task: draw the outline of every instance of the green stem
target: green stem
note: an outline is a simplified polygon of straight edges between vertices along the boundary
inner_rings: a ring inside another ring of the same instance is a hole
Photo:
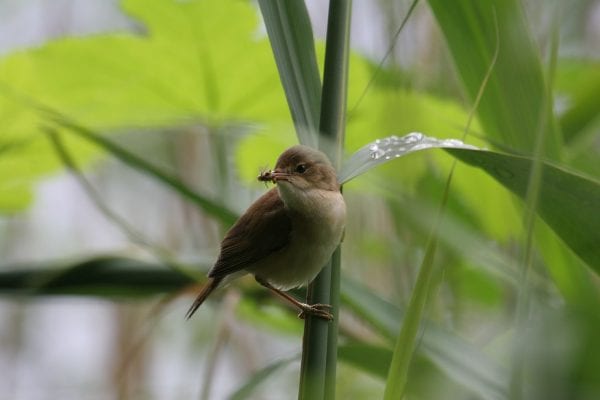
[[[302,0],[259,0],[259,4],[274,54],[280,77],[300,142],[311,147],[316,147],[316,136],[318,129],[321,99],[321,84],[310,20],[306,6]]]
[[[329,263],[309,287],[307,301],[311,304],[318,303],[331,304],[334,321],[329,323],[318,318],[308,317],[305,324],[299,395],[299,399],[334,399],[337,357],[337,343],[339,312],[340,272],[340,249],[338,248]],[[352,0],[331,0],[329,13],[320,119],[320,148],[326,152],[335,166],[339,166],[343,147],[346,112],[350,21]]]
[[[540,104],[541,109],[539,115],[538,129],[536,133],[532,165],[530,171],[525,199],[524,220],[525,234],[523,254],[520,265],[521,275],[515,315],[516,337],[513,350],[511,382],[510,381],[511,398],[516,400],[524,398],[524,387],[525,372],[523,355],[526,349],[523,344],[527,335],[527,327],[530,316],[531,298],[532,293],[531,286],[531,276],[533,267],[534,247],[534,239],[536,216],[544,167],[542,159],[546,142],[546,134],[552,111],[553,100],[552,96],[553,80],[555,73],[558,48],[558,21],[559,11],[557,7],[554,11],[554,21],[549,69],[546,79],[545,95]]]

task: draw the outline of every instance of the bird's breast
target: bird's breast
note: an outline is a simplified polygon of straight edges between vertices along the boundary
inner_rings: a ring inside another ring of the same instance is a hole
[[[340,192],[326,191],[319,191],[323,193],[313,193],[315,199],[308,199],[314,204],[303,210],[289,210],[292,221],[292,231],[288,245],[252,266],[248,270],[265,279],[278,288],[286,290],[303,285],[313,280],[327,262],[341,241],[345,225],[346,211],[344,200]]]

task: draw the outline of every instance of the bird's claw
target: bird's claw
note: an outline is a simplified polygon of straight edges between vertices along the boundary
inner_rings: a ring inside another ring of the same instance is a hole
[[[298,318],[305,319],[307,315],[312,315],[324,319],[328,321],[332,321],[334,319],[333,314],[329,311],[333,306],[326,304],[315,304],[311,305],[307,304],[302,304],[301,311],[298,315]]]

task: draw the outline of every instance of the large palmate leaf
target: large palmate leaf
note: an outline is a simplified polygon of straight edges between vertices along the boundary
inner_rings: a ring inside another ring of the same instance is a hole
[[[96,131],[103,131],[134,127],[178,126],[200,122],[214,126],[223,123],[289,120],[289,114],[267,40],[256,35],[258,22],[256,9],[248,2],[207,0],[183,2],[173,0],[155,1],[125,0],[122,5],[128,14],[144,25],[143,33],[119,33],[89,37],[57,40],[39,48],[9,55],[0,61],[0,120],[3,130],[0,140],[0,148],[11,148],[0,153],[0,209],[15,209],[25,206],[31,181],[60,166],[39,127],[44,122],[30,102],[43,104]],[[91,147],[82,147],[81,141],[70,138],[69,147],[75,149],[77,161],[88,160],[92,155]]]

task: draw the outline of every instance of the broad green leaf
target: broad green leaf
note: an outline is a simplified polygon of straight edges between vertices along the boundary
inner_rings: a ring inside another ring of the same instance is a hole
[[[489,1],[469,0],[446,1],[442,0],[429,0],[430,5],[442,30],[460,76],[470,98],[474,101],[497,48],[498,57],[477,110],[477,115],[485,133],[495,140],[520,152],[532,154],[537,132],[543,127],[547,130],[546,139],[546,146],[542,153],[548,158],[559,159],[561,140],[554,118],[546,112],[550,95],[546,91],[539,54],[530,35],[522,6],[518,0],[493,0]]]
[[[395,135],[377,140],[364,146],[354,153],[350,158],[346,160],[342,168],[338,174],[338,180],[343,184],[375,167],[417,151],[436,148],[454,148],[477,149],[476,147],[466,144],[459,140],[455,139],[438,139],[426,136],[419,132],[413,132],[406,135],[399,137]]]
[[[568,303],[581,309],[592,309],[594,314],[600,307],[600,292],[595,282],[594,276],[595,271],[588,268],[585,262],[572,251],[569,247],[565,246],[559,236],[542,220],[536,226],[536,244],[538,248],[543,247],[544,251],[542,255],[548,271],[557,287]]]
[[[31,101],[43,104],[96,131],[110,131],[136,127],[179,126],[201,123],[209,125],[244,123],[253,124],[290,120],[267,39],[256,35],[258,25],[257,10],[250,3],[232,0],[160,1],[126,0],[122,3],[128,15],[144,24],[143,33],[121,33],[55,40],[39,48],[15,53],[0,59],[0,122],[3,126],[0,147],[21,144],[20,149],[0,154],[0,207],[14,209],[24,206],[32,183],[37,177],[51,172],[60,166],[45,138],[38,129],[43,120],[31,106]],[[94,153],[72,140],[78,163],[88,160]]]
[[[592,268],[600,273],[600,248],[596,245],[600,240],[600,215],[597,211],[600,201],[600,183],[544,162],[537,212],[574,252]],[[486,151],[470,149],[460,142],[435,139],[419,134],[410,134],[400,138],[394,136],[377,140],[364,146],[352,156],[341,172],[342,177],[349,178],[414,151],[435,148],[443,148],[466,163],[480,167],[505,187],[523,199],[526,195],[533,161],[529,158]]]
[[[554,166],[548,163],[543,163],[543,168],[537,212],[573,251],[592,268],[600,274],[600,214],[598,210],[600,206],[600,183],[596,181]],[[483,169],[500,183],[521,198],[525,197],[532,164],[532,160],[524,157],[483,151],[459,149],[447,149],[452,155],[469,164]]]
[[[409,132],[422,132],[426,134],[433,134],[440,139],[460,138],[464,131],[464,126],[468,119],[468,113],[458,102],[428,94],[399,89],[395,90],[382,90],[374,88],[365,98],[348,124],[347,145],[348,152],[356,151],[367,143],[391,134],[402,136]],[[452,198],[457,198],[465,205],[482,231],[502,242],[508,240],[519,223],[519,218],[505,191],[478,171],[463,168],[453,178]],[[369,183],[377,178],[386,182],[387,187],[411,196],[419,196],[421,182],[450,169],[453,159],[442,152],[426,152],[421,154],[411,155],[406,161],[382,166],[371,172],[375,176],[357,179],[346,185],[346,190],[356,190],[369,193],[373,191],[373,185]],[[469,137],[467,143],[480,147],[489,145],[479,139]],[[480,126],[475,120],[471,129],[476,132],[481,130]],[[488,207],[492,207],[498,212],[490,213]],[[477,191],[472,190],[473,186],[478,187]]]
[[[0,86],[0,121],[7,122],[0,136],[0,212],[15,212],[23,209],[32,199],[31,186],[42,177],[48,176],[51,172],[61,167],[62,163],[55,153],[46,135],[39,130],[40,117],[33,109],[24,110],[23,107],[13,102],[8,102]],[[66,145],[73,150],[73,158],[79,163],[92,160],[98,153],[94,146],[76,137],[65,138]]]
[[[600,150],[598,144],[600,137],[600,114],[598,114],[599,117],[589,122],[584,129],[565,149],[565,163],[570,167],[590,176],[600,177],[600,163],[597,162],[600,157]]]

